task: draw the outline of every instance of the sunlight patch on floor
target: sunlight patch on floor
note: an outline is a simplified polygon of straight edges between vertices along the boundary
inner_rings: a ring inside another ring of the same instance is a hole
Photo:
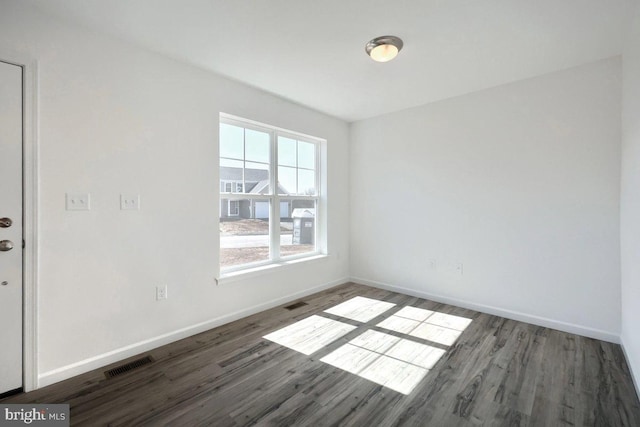
[[[423,339],[444,345],[449,346],[453,344],[472,321],[471,319],[444,313],[412,307],[404,307],[404,308],[378,324],[377,326],[386,329]]]
[[[417,342],[417,338],[448,347],[452,345],[473,320],[463,317],[409,306],[405,306],[374,326],[405,335],[405,338],[371,329],[367,330],[319,360],[321,361],[408,396],[446,352],[443,348]],[[324,348],[358,327],[353,325],[317,315],[313,315],[267,335],[264,338],[309,356]],[[358,296],[326,310],[326,313],[366,324],[395,306],[396,304]]]
[[[444,350],[387,334],[372,330],[368,330],[320,360],[321,361],[406,395],[409,394],[435,364],[445,352]]]
[[[297,322],[263,337],[264,338],[304,354],[309,355],[321,349],[356,328],[355,326],[330,319],[320,316],[314,315],[310,317]]]
[[[327,313],[343,317],[361,322],[367,322],[371,320],[395,306],[396,304],[358,296],[335,306],[325,311]]]

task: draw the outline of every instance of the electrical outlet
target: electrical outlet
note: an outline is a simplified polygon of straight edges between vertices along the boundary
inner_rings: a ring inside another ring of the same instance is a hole
[[[459,275],[463,275],[463,263],[456,263],[454,266],[454,272]]]
[[[66,193],[66,210],[90,210],[90,193]]]
[[[140,196],[136,194],[120,194],[120,210],[140,210]]]
[[[428,262],[428,266],[430,270],[437,270],[437,263],[435,259],[429,259]]]
[[[160,301],[168,298],[168,292],[167,285],[163,285],[165,286],[157,286],[156,289],[156,300]]]

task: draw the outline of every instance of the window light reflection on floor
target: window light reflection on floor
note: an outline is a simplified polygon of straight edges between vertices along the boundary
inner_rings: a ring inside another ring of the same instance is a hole
[[[324,311],[327,313],[362,322],[367,322],[380,315],[395,306],[396,304],[363,297],[357,296],[353,298]]]
[[[445,350],[372,330],[368,330],[320,360],[327,363],[406,395],[419,383],[445,352]]]
[[[262,337],[304,354],[309,355],[323,348],[356,328],[355,326],[323,317],[314,315]]]
[[[414,337],[447,346],[452,345],[472,321],[472,319],[409,306],[407,305],[375,326],[406,335],[404,338],[370,329],[364,332],[336,350],[322,358],[321,361],[406,395],[410,393],[447,350],[415,341]],[[357,328],[353,325],[317,315],[313,315],[263,337],[306,355],[313,354]],[[355,297],[324,311],[325,313],[364,323],[369,322],[395,306],[396,304],[363,297]]]
[[[449,346],[453,344],[471,322],[472,320],[467,318],[413,307],[405,307],[393,315],[376,325],[379,327],[413,336],[444,345]]]

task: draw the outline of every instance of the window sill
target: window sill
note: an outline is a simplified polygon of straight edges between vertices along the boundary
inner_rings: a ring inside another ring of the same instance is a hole
[[[300,264],[325,261],[330,257],[326,254],[318,254],[310,256],[281,261],[255,267],[251,267],[239,270],[221,273],[220,277],[216,281],[217,285],[224,285],[260,276],[273,272],[279,272],[283,269]]]

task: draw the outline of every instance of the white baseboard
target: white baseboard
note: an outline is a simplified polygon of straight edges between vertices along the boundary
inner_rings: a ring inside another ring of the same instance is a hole
[[[123,347],[46,372],[39,375],[37,387],[40,388],[116,362],[202,332],[289,302],[339,285],[348,282],[350,278],[346,277],[282,297],[238,311],[177,330]]]
[[[640,378],[635,374],[640,374],[640,372],[634,372],[634,366],[640,366],[635,364],[636,361],[632,358],[630,356],[626,349],[623,339],[621,337],[621,342],[620,344],[627,362],[629,369],[635,388],[637,397],[640,397]]]
[[[620,336],[616,333],[591,328],[565,322],[501,308],[434,294],[413,289],[396,286],[376,281],[358,277],[351,277],[351,281],[360,284],[374,287],[448,304],[503,317],[510,319],[559,330],[601,340],[618,344],[620,343]]]

